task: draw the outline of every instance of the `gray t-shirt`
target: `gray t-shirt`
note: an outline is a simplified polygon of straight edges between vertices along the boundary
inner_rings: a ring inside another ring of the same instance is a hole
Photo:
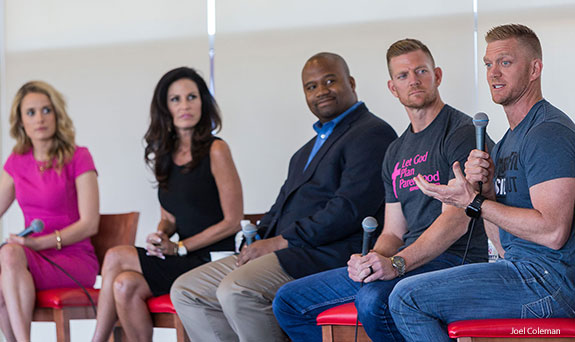
[[[475,128],[470,117],[446,104],[432,123],[421,132],[413,133],[410,125],[406,131],[390,145],[386,154],[383,165],[383,176],[386,194],[386,203],[400,202],[407,222],[407,231],[403,237],[404,248],[412,243],[431,225],[442,212],[442,205],[440,201],[427,196],[420,191],[413,180],[416,175],[421,174],[431,183],[440,184],[447,184],[454,176],[451,165],[458,160],[463,167],[471,150],[475,148]],[[468,261],[487,261],[487,242],[482,220],[478,220],[475,226],[467,258]],[[459,256],[463,256],[468,238],[468,232],[447,250]],[[493,142],[487,136],[486,140],[489,150],[493,146]]]
[[[495,165],[495,175],[494,179],[497,201],[506,205],[523,208],[533,208],[528,188],[543,182],[564,177],[575,177],[575,125],[568,116],[545,100],[541,100],[533,106],[524,119],[512,130],[508,130],[500,142],[495,146],[492,155]],[[499,230],[501,243],[505,251],[505,259],[512,261],[527,261],[542,265],[555,276],[561,286],[565,285],[561,279],[565,280],[570,289],[574,289],[575,273],[575,236],[574,221],[568,241],[561,249],[555,250],[517,237],[501,229]]]

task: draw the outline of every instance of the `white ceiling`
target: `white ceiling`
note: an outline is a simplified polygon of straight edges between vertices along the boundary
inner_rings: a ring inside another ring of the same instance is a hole
[[[206,0],[10,0],[6,0],[6,50],[13,51],[48,49],[75,46],[108,45],[127,42],[169,39],[206,35]],[[471,21],[473,0],[412,0],[408,1],[384,0],[216,0],[217,12],[217,32],[221,34],[237,32],[277,30],[296,28],[307,28],[363,22],[367,22],[469,13]],[[532,8],[573,5],[575,0],[478,0],[480,14],[492,11],[509,11],[519,8]]]

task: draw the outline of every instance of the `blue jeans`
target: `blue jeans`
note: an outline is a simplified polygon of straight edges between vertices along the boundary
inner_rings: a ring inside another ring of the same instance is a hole
[[[403,341],[403,338],[396,328],[389,312],[387,303],[388,297],[395,285],[400,279],[395,279],[387,281],[378,281],[366,284],[362,286],[348,277],[347,266],[313,275],[290,282],[281,287],[277,293],[273,302],[273,311],[280,325],[293,341],[322,341],[321,328],[316,325],[316,318],[318,314],[332,307],[355,301],[358,312],[358,316],[370,338],[375,341]],[[430,262],[406,274],[405,277],[423,273],[447,268],[461,264],[461,258],[449,253],[445,253]]]
[[[530,262],[513,262],[506,260],[500,260],[494,263],[467,265],[420,275],[403,280],[397,284],[389,299],[390,310],[397,327],[407,341],[431,341],[438,342],[451,340],[448,336],[446,327],[449,323],[461,320],[495,318],[528,318],[575,317],[574,302],[575,294],[561,286],[560,277],[541,266]]]

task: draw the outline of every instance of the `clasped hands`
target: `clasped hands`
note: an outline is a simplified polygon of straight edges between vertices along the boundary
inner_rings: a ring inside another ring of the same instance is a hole
[[[373,251],[362,257],[361,254],[353,254],[348,262],[348,274],[351,279],[356,282],[362,282],[367,283],[379,280],[390,280],[397,277],[397,272],[393,266],[389,257],[386,257],[374,251]]]
[[[175,255],[176,253],[177,245],[169,239],[168,235],[162,231],[157,231],[148,235],[146,239],[146,245],[147,255],[151,256],[155,256],[162,259],[165,259],[165,255]]]
[[[460,208],[466,208],[473,200],[479,191],[479,182],[482,182],[482,193],[486,198],[495,200],[495,193],[493,185],[494,169],[494,164],[488,153],[476,149],[471,151],[465,164],[465,176],[461,170],[460,163],[456,161],[453,165],[453,170],[455,178],[450,181],[448,185],[442,185],[429,183],[420,173],[413,179],[421,191],[426,195],[435,198],[445,204],[454,206]]]

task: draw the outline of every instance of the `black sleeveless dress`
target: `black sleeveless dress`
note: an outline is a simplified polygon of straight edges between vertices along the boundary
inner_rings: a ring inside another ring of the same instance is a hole
[[[158,195],[161,206],[176,218],[176,231],[181,241],[200,232],[223,219],[223,213],[221,208],[218,190],[210,166],[209,152],[193,169],[186,173],[183,166],[178,166],[172,162],[167,189],[158,189]],[[182,274],[194,268],[210,261],[209,251],[234,251],[235,247],[234,235],[206,247],[189,253],[185,256],[166,256],[165,260],[152,256],[147,256],[145,248],[137,248],[138,254],[144,277],[149,285],[154,296],[169,293],[172,283]]]

